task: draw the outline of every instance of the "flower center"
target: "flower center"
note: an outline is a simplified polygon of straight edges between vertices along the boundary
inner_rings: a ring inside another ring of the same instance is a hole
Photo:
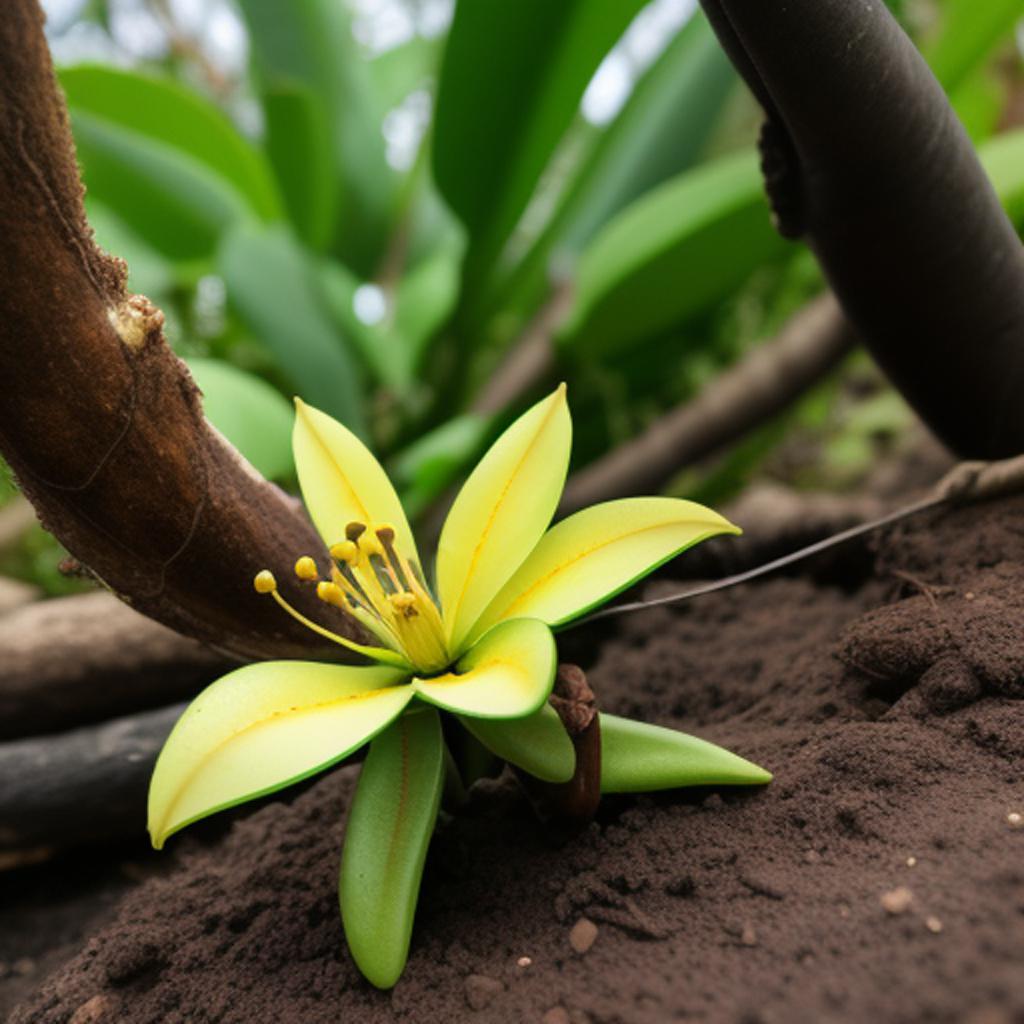
[[[346,527],[346,539],[333,545],[330,550],[333,562],[329,579],[322,579],[314,558],[305,555],[296,562],[295,571],[300,579],[317,582],[317,595],[323,601],[341,609],[354,617],[386,646],[402,655],[419,671],[432,674],[446,668],[451,660],[445,640],[440,612],[426,584],[418,563],[399,552],[395,544],[395,529],[384,523],[369,530],[365,523],[353,522]],[[276,584],[272,593],[287,611],[293,610],[276,594]],[[306,622],[319,632],[320,628]]]

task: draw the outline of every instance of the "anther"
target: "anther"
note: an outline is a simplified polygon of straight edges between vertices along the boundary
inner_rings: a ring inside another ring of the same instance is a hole
[[[338,585],[329,581],[321,581],[317,586],[316,592],[319,599],[324,602],[340,608],[345,608],[346,605],[344,593]]]
[[[358,560],[358,547],[356,543],[350,540],[346,540],[332,545],[330,549],[330,554],[336,561],[348,564],[355,564]]]
[[[405,592],[390,595],[389,600],[394,609],[402,614],[406,617],[411,617],[417,614],[416,606],[416,597],[412,593]]]
[[[297,577],[304,580],[315,580],[319,578],[319,572],[316,564],[313,558],[309,556],[302,556],[295,563],[294,570]]]
[[[346,526],[345,531],[346,536],[349,541],[356,543],[366,530],[366,524],[359,522],[351,522]]]
[[[276,579],[271,571],[264,569],[259,572],[254,579],[254,586],[257,593],[264,594],[274,593],[277,589]]]

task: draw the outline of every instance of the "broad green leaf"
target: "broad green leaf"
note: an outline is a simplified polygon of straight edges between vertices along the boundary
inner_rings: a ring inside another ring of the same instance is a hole
[[[540,710],[524,718],[505,720],[486,719],[460,716],[460,721],[467,730],[497,756],[544,781],[555,783],[567,782],[574,775],[576,762],[574,747],[557,712],[546,702]]]
[[[755,154],[742,153],[704,164],[667,182],[634,202],[611,220],[584,251],[579,265],[575,307],[560,335],[563,343],[597,354],[612,352],[673,326],[727,298],[758,266],[785,253],[787,243],[774,231]]]
[[[546,278],[546,267],[554,253],[577,253],[603,223],[638,196],[693,165],[699,158],[718,121],[718,117],[738,78],[703,14],[698,11],[639,80],[622,109],[608,127],[597,133],[593,144],[562,193],[557,208],[542,233],[514,273],[515,280],[508,285],[509,290],[530,289]]]
[[[601,793],[639,792],[703,785],[756,785],[771,782],[771,773],[720,747],[684,733],[602,713],[600,717],[601,743]]]
[[[442,66],[436,112],[433,157],[435,178],[445,199],[470,231],[471,244],[464,269],[471,289],[489,270],[526,205],[557,144],[575,116],[585,88],[604,57],[643,4],[641,0],[518,0],[514,3],[493,3],[486,0],[462,0],[457,4]]]
[[[439,245],[437,253],[426,258],[406,274],[399,284],[396,295],[395,328],[402,340],[406,363],[406,372],[412,379],[418,373],[430,341],[452,311],[458,298],[459,280],[459,253],[463,247],[460,242]]]
[[[219,248],[218,265],[226,283],[229,301],[249,329],[273,354],[305,399],[345,422],[354,432],[361,433],[364,428],[361,388],[354,359],[327,312],[315,283],[309,255],[283,226],[264,228],[250,224],[240,224],[230,231]]]
[[[243,137],[222,112],[202,97],[174,81],[99,65],[82,65],[63,69],[59,77],[71,109],[169,145],[205,165],[232,185],[248,202],[254,212],[265,219],[280,217],[281,207],[275,183],[262,154]]]
[[[362,745],[399,715],[415,692],[410,685],[398,686],[407,674],[391,667],[353,667],[307,662],[261,662],[238,669],[216,681],[193,701],[171,732],[158,759],[149,790],[149,830],[154,846],[159,849],[170,835],[200,818],[286,787],[334,764]]]
[[[397,106],[415,90],[430,88],[437,74],[444,38],[443,34],[427,37],[417,34],[404,43],[377,55],[369,63],[369,74],[379,106],[384,110],[389,110]]]
[[[409,516],[415,518],[446,490],[473,459],[481,448],[490,426],[490,418],[472,414],[465,414],[453,418],[417,440],[397,455],[391,463],[392,475],[402,495],[402,503]]]
[[[987,58],[997,44],[1011,35],[1013,27],[1024,15],[1024,0],[947,0],[941,7],[942,17],[938,34],[923,50],[933,71],[948,92],[954,92]]]
[[[326,139],[333,155],[334,172],[338,179],[338,214],[331,233],[336,250],[364,278],[373,274],[387,236],[394,181],[385,159],[381,120],[383,113],[373,101],[368,69],[352,38],[346,6],[336,0],[293,0],[285,5],[276,0],[240,0],[239,6],[248,26],[260,91],[272,97],[283,89],[306,88],[319,102],[306,113],[316,116],[316,132]]]
[[[437,560],[437,584],[450,650],[457,653],[481,613],[538,542],[553,517],[565,481],[571,445],[571,423],[563,385],[516,420],[490,448],[461,489],[445,521],[439,541]]]
[[[331,141],[324,129],[326,114],[319,96],[300,82],[283,81],[265,89],[262,97],[266,128],[266,150],[277,177],[288,213],[300,238],[318,252],[326,249],[333,237],[338,213],[339,187]]]
[[[70,112],[77,153],[88,192],[111,208],[147,242],[168,257],[183,260],[210,256],[222,234],[231,226],[253,216],[249,205],[234,186],[204,163],[180,149],[162,141],[141,134],[73,107]]]
[[[404,715],[374,740],[364,763],[347,822],[340,873],[339,898],[346,939],[356,965],[373,985],[384,990],[395,985],[405,967],[425,859],[439,808],[444,778],[444,747],[438,714],[430,708]]]
[[[980,147],[979,156],[1008,215],[1019,230],[1024,229],[1024,128],[990,139]]]
[[[190,371],[203,394],[203,409],[207,419],[230,441],[261,474],[269,479],[281,479],[291,476],[293,469],[291,438],[293,414],[288,402],[264,380],[220,360],[194,357],[186,360]]]
[[[404,557],[419,561],[412,533],[398,497],[384,470],[369,449],[349,430],[326,414],[298,400],[293,435],[294,457],[304,501],[315,525],[328,545],[344,539],[346,526],[352,522],[361,522],[370,528],[387,523],[396,530],[396,547]]]
[[[421,698],[444,709],[461,715],[485,719],[521,718],[537,711],[550,695],[555,675],[557,655],[553,636],[546,625],[534,619],[518,619],[499,624],[458,660],[454,670],[444,675],[424,679],[414,678],[412,685]]]
[[[173,265],[159,252],[141,237],[116,213],[108,206],[91,196],[86,196],[86,207],[89,223],[94,231],[96,241],[106,252],[126,260],[128,267],[128,290],[159,300],[167,296],[175,287],[175,277]]]
[[[702,540],[723,533],[741,532],[716,512],[695,503],[675,498],[648,497],[616,500],[596,505],[571,515],[548,531],[531,554],[489,605],[475,626],[470,638],[481,633],[498,622],[523,616],[539,619],[552,626],[564,624],[614,596],[670,559]]]
[[[1007,99],[1006,83],[987,68],[982,68],[960,85],[950,99],[955,112],[967,131],[971,139],[976,145],[993,135],[997,130]]]

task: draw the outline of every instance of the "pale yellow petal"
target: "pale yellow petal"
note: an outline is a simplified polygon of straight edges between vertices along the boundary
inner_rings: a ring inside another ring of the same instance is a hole
[[[413,686],[421,698],[444,709],[466,716],[499,719],[518,718],[534,713],[551,693],[556,667],[556,650],[553,636],[547,626],[537,620],[520,619],[503,623],[488,633],[458,661],[453,671],[442,676],[425,679],[414,678]]]
[[[571,423],[563,386],[529,410],[502,434],[471,474],[456,499],[444,525],[440,540],[437,561],[438,589],[450,650],[458,653],[477,618],[538,542],[556,509],[566,475],[571,444]]]
[[[397,548],[405,556],[419,561],[411,529],[394,488],[377,459],[353,433],[333,418],[297,399],[293,441],[294,457],[303,498],[312,519],[327,546],[345,539],[345,527],[351,522],[362,522],[369,526],[386,523],[395,527]]]
[[[550,530],[482,614],[470,637],[479,635],[499,621],[525,616],[537,618],[555,627],[581,615],[614,596],[679,553],[702,540],[723,533],[740,533],[739,529],[717,513],[696,503],[671,498],[648,497],[613,501],[590,507],[565,519]]]
[[[172,731],[157,761],[149,791],[149,830],[154,846],[160,848],[169,835],[200,818],[276,790],[326,768],[362,745],[400,714],[414,693],[410,685],[398,685],[408,674],[390,667],[351,667],[309,662],[262,662],[236,670],[212,684],[192,702]]]

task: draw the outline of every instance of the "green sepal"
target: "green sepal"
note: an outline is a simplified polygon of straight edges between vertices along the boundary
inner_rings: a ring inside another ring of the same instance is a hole
[[[458,717],[466,729],[497,756],[545,782],[560,783],[570,780],[575,772],[576,759],[574,747],[558,715],[549,703],[545,703],[538,711],[524,718],[506,720]]]
[[[438,713],[430,708],[404,714],[373,741],[364,764],[348,819],[338,887],[341,913],[347,943],[358,968],[372,984],[383,990],[397,983],[406,962],[424,862],[438,812],[445,775],[444,745]]]
[[[602,713],[600,717],[602,745],[601,760],[601,793],[639,792],[704,785],[756,785],[770,782],[773,775],[758,766],[720,747],[687,734]]]

